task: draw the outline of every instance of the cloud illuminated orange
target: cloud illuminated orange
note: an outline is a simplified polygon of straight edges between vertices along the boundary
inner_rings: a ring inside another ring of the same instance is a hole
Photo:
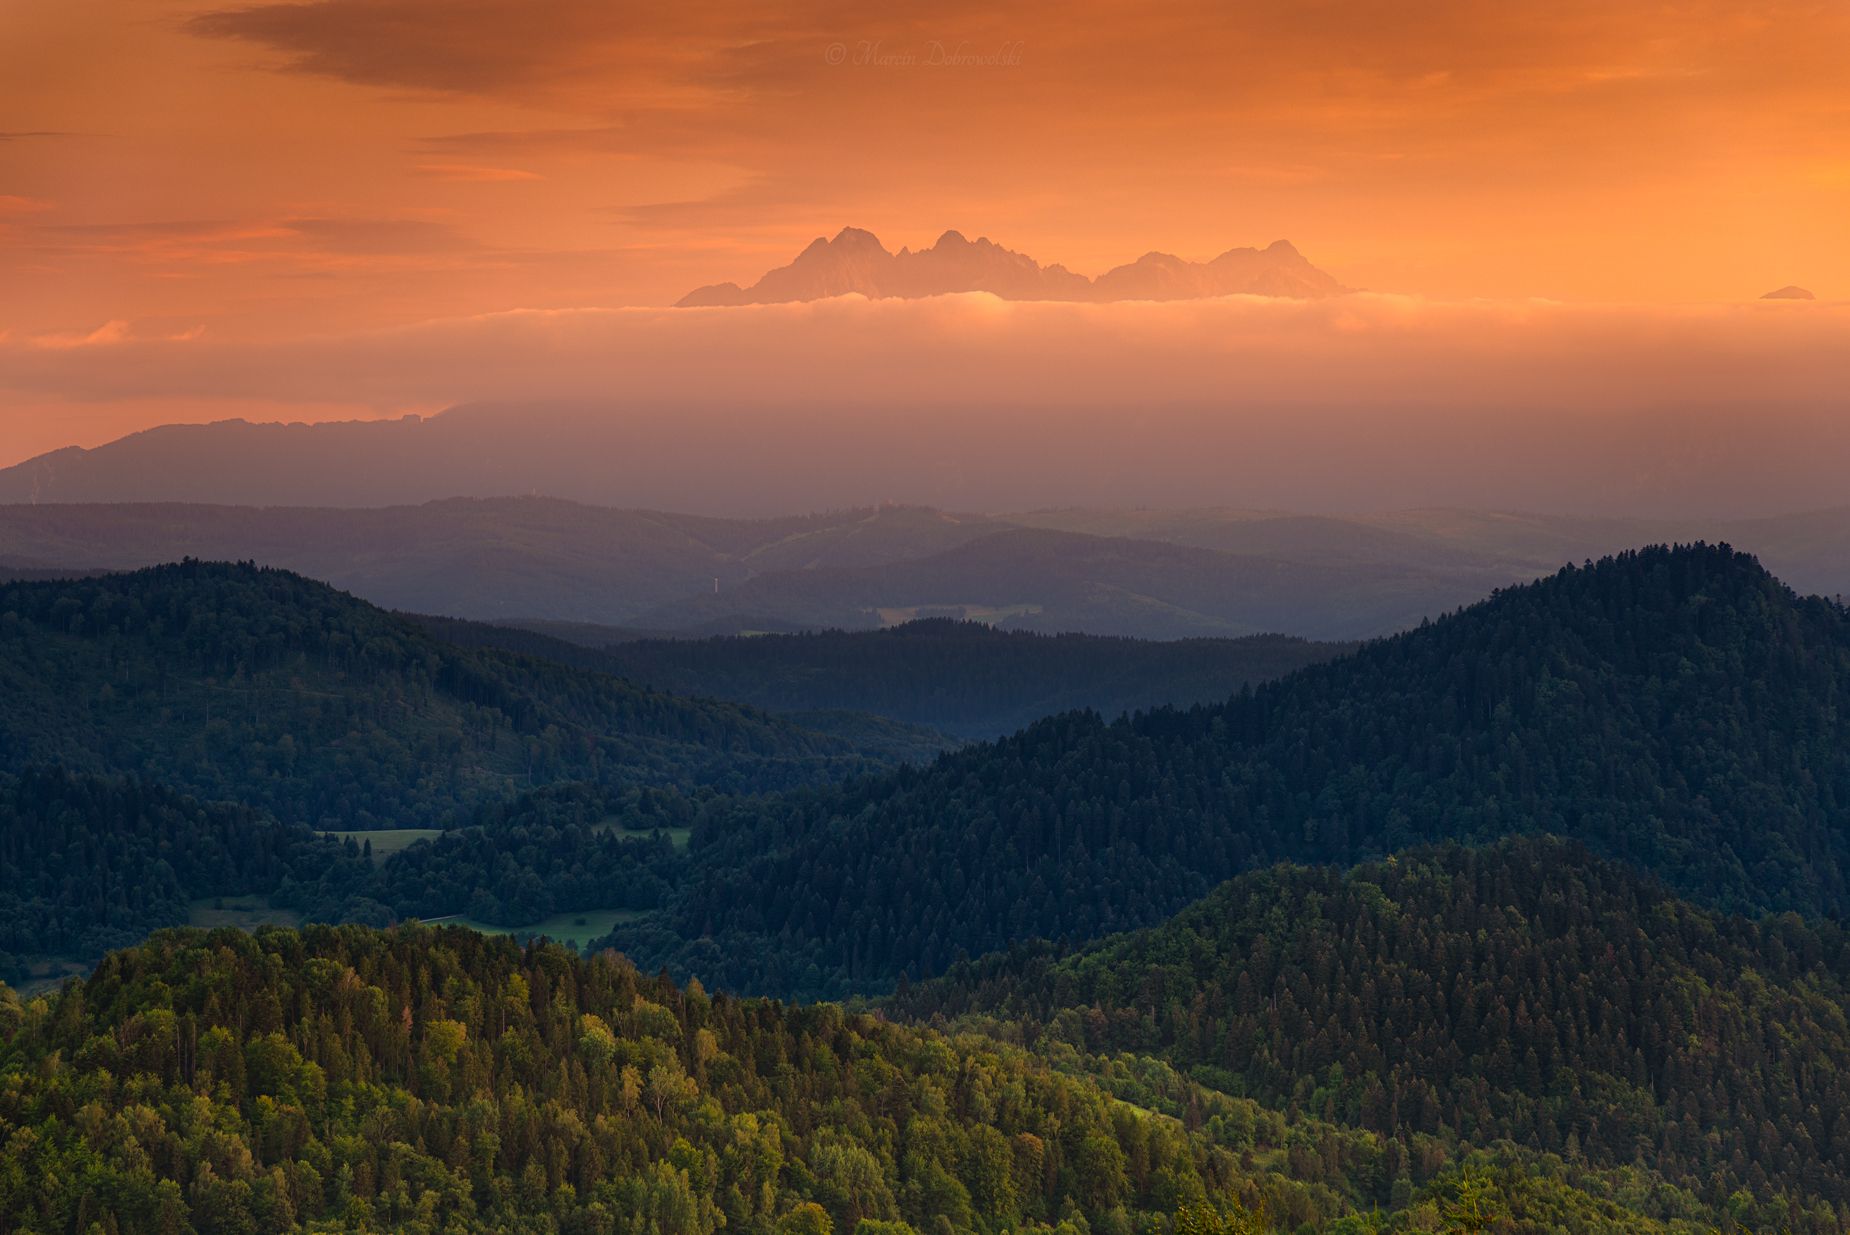
[[[1621,302],[1743,301],[1790,282],[1839,298],[1849,289],[1850,9],[1803,0],[1565,0],[1553,4],[1361,0],[1185,0],[1160,6],[934,1],[889,12],[831,3],[620,5],[597,0],[314,0],[239,4],[224,0],[28,0],[0,10],[0,326],[14,338],[82,337],[109,321],[156,339],[207,325],[215,338],[273,343],[515,309],[664,304],[704,282],[747,281],[845,223],[871,228],[892,246],[926,244],[949,226],[1091,274],[1155,248],[1195,258],[1284,236],[1347,284],[1430,297],[1531,297]]]

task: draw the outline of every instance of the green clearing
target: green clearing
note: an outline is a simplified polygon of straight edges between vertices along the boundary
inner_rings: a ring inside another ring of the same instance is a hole
[[[689,827],[645,828],[623,828],[615,816],[599,822],[595,827],[598,831],[619,831],[628,836],[637,837],[647,837],[658,831],[664,832],[676,850],[686,850],[693,830]]]
[[[352,839],[357,844],[371,843],[373,860],[378,863],[420,841],[442,835],[442,829],[420,828],[401,828],[377,830],[337,831],[330,834],[345,840]]]
[[[428,925],[458,925],[489,935],[510,935],[522,940],[542,935],[581,950],[589,943],[608,934],[619,924],[636,921],[647,916],[648,911],[629,909],[600,909],[558,914],[529,925],[511,928],[492,925],[461,916],[427,920]]]
[[[81,977],[89,974],[92,964],[71,957],[57,956],[31,958],[26,965],[26,975],[10,984],[13,991],[21,997],[28,999],[54,991],[72,977]]]
[[[262,925],[300,926],[302,915],[294,910],[272,908],[264,897],[256,895],[202,898],[189,903],[188,925],[201,928],[233,927],[250,931]]]

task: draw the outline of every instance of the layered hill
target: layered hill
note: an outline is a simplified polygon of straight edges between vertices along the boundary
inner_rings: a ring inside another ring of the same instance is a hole
[[[1019,629],[1167,639],[1283,632],[1315,639],[1350,639],[1392,631],[1481,597],[1507,579],[1485,571],[1432,572],[1398,565],[1338,567],[1280,558],[1032,528],[1006,528],[927,557],[865,567],[826,567],[753,576],[727,592],[699,594],[642,615],[639,625],[661,629],[711,628],[726,619],[762,629],[870,628],[923,616],[976,617]]]
[[[0,578],[51,578],[181,560],[249,560],[322,579],[385,608],[530,625],[595,646],[648,633],[697,634],[888,626],[925,614],[979,619],[1007,628],[1162,636],[1265,632],[1350,637],[1382,634],[1481,598],[1493,589],[1644,543],[1720,538],[1755,553],[1779,577],[1802,591],[1850,595],[1850,511],[1841,508],[1760,520],[1641,521],[1456,510],[1421,510],[1345,516],[1312,516],[1239,509],[1069,509],[990,515],[891,505],[767,519],[728,519],[530,498],[462,499],[368,509],[151,503],[0,505]]]
[[[1720,907],[1840,912],[1850,908],[1850,751],[1843,718],[1850,693],[1850,617],[1832,601],[1799,598],[1742,553],[1702,545],[1631,552],[1504,592],[1463,612],[1209,707],[1149,713],[1110,724],[1090,713],[1054,717],[1000,742],[944,756],[936,764],[757,807],[696,837],[697,875],[661,931],[618,936],[618,942],[736,985],[773,990],[874,989],[1031,936],[1082,939],[1155,922],[1240,871],[1282,860],[1346,863],[1434,839],[1492,840],[1514,833],[1556,833],[1656,873],[1676,889]]]
[[[1342,653],[1349,647],[1274,635],[1158,642],[1077,634],[1050,635],[1000,630],[971,621],[927,618],[884,630],[689,640],[640,640],[605,647],[603,661],[622,676],[660,689],[737,701],[779,712],[838,710],[873,713],[967,737],[996,737],[1055,713],[1088,709],[1110,718],[1130,711],[1222,701],[1246,685],[1276,677]]]
[[[1850,1105],[1850,945],[1838,924],[1724,917],[1673,897],[1662,886],[1558,841],[1510,841],[1482,851],[1446,847],[1343,871],[1287,866],[1240,876],[1157,928],[1112,938],[1059,959],[1048,948],[1021,948],[962,966],[893,1000],[893,1009],[920,1018],[971,1018],[1051,1052],[1068,1045],[1095,1056],[1153,1055],[1215,1088],[1396,1137],[1427,1134],[1482,1144],[1504,1140],[1613,1167],[1644,1158],[1663,1176],[1718,1204],[1743,1189],[1777,1213],[1791,1203],[1804,1217],[1779,1224],[1834,1230],[1850,1215],[1850,1144],[1842,1120]]]
[[[1279,240],[1264,248],[1235,248],[1203,263],[1156,251],[1090,279],[1057,264],[1046,266],[982,237],[972,242],[956,230],[946,231],[932,246],[915,252],[906,247],[890,253],[872,232],[846,226],[834,238],[818,237],[789,264],[768,272],[747,289],[730,282],[697,288],[678,301],[679,307],[730,306],[808,301],[850,293],[875,298],[915,298],[965,292],[985,292],[1009,300],[1099,301],[1192,299],[1238,294],[1308,298],[1336,295],[1349,290],[1303,257],[1288,241]]]
[[[463,649],[433,637],[414,623],[289,572],[248,566],[188,562],[126,574],[0,586],[0,772],[58,762],[74,770],[136,775],[211,800],[237,801],[293,822],[331,828],[443,825],[475,804],[503,799],[534,785],[575,778],[762,789],[800,783],[869,766],[855,745],[734,705],[671,697],[603,674],[489,650]]]

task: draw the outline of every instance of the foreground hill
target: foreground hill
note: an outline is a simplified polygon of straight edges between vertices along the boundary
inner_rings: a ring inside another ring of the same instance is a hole
[[[569,779],[669,782],[761,790],[868,767],[853,745],[738,706],[672,697],[602,674],[488,650],[462,649],[432,637],[417,625],[317,583],[280,570],[190,562],[117,576],[0,585],[0,771],[56,762],[77,770],[134,774],[202,797],[257,806],[281,819],[329,828],[441,825],[476,803],[506,798],[528,786]]]
[[[1193,1091],[1212,1124],[1195,1132],[980,1037],[950,1038],[828,1005],[798,1008],[677,989],[608,955],[586,960],[551,945],[527,949],[459,929],[319,928],[300,931],[170,931],[105,960],[93,977],[24,1004],[0,986],[0,1215],[8,1229],[95,1232],[519,1232],[846,1235],[1021,1231],[1030,1235],[1119,1235],[1172,1228],[1242,1235],[1284,1226],[1339,1231],[1478,1229],[1694,1234],[1717,1213],[1644,1172],[1597,1174],[1578,1165],[1506,1153],[1452,1157],[1445,1148],[1284,1118],[1251,1103]]]
[[[879,715],[965,737],[995,737],[1055,713],[1088,708],[1109,717],[1150,707],[1222,701],[1244,685],[1278,676],[1342,653],[1350,647],[1274,635],[1158,642],[1077,634],[1049,635],[997,630],[981,623],[943,619],[919,619],[887,630],[693,639],[632,640],[593,647],[567,644],[534,630],[420,618],[430,630],[453,642],[499,647],[601,668],[657,689],[735,701],[777,712],[804,714],[844,710]]]
[[[1722,907],[1850,911],[1850,617],[1831,601],[1798,598],[1747,557],[1722,546],[1635,551],[1504,593],[1456,615],[1210,707],[1150,713],[1111,724],[1086,713],[1053,718],[1001,742],[944,756],[937,764],[753,807],[696,837],[697,874],[661,933],[618,935],[619,943],[733,984],[772,990],[870,989],[1032,936],[1081,939],[1154,923],[1237,872],[1283,859],[1346,863],[1425,841],[1554,832],[1656,873],[1678,890]]]
[[[1614,1167],[1645,1158],[1658,1173],[1722,1206],[1738,1188],[1753,1193],[1771,1225],[1837,1231],[1850,1218],[1850,941],[1837,924],[1809,925],[1790,915],[1753,921],[1702,911],[1633,874],[1559,842],[1517,841],[1480,851],[1447,848],[1349,870],[1280,867],[1239,877],[1159,927],[1103,941],[1063,960],[1038,947],[955,967],[948,977],[900,996],[894,1009],[915,1016],[977,1016],[1043,1048],[1065,1042],[1094,1055],[1153,1054],[1213,1087],[1396,1137],[1420,1132],[1482,1144],[1504,1139]]]

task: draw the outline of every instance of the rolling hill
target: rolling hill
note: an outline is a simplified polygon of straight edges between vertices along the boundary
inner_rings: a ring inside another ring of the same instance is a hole
[[[1850,1210],[1850,1017],[1850,940],[1836,922],[1727,918],[1674,898],[1659,885],[1560,842],[1531,840],[1403,855],[1348,871],[1285,866],[1240,876],[1156,928],[1107,939],[1061,959],[1038,947],[968,963],[891,1001],[891,1011],[939,1021],[961,1017],[1054,1053],[1072,1046],[1098,1058],[1151,1054],[1212,1087],[1392,1137],[1422,1134],[1481,1144],[1504,1140],[1614,1168],[1645,1157],[1663,1177],[1718,1204],[1744,1189],[1794,1229],[1837,1230]]]
[[[738,706],[672,697],[599,673],[488,650],[462,649],[432,637],[415,624],[301,576],[265,568],[188,562],[126,574],[0,586],[0,772],[56,763],[78,771],[136,775],[209,800],[237,801],[289,821],[327,828],[441,826],[479,803],[503,799],[533,785],[579,779],[763,789],[845,774],[873,764],[856,746]]]

